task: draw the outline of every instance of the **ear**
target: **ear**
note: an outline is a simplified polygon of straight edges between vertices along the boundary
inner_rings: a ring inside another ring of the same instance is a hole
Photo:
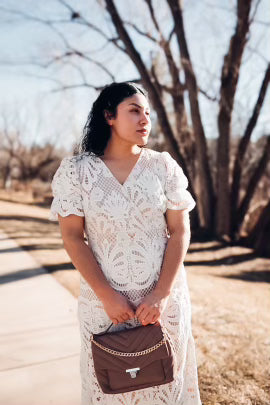
[[[104,110],[104,116],[109,126],[110,125],[111,125],[110,119],[111,120],[113,116],[112,113],[111,114],[108,110]]]

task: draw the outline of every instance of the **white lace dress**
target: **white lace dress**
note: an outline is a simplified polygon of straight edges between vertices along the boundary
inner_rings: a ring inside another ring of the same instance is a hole
[[[95,155],[86,153],[77,156],[64,158],[52,181],[53,199],[49,219],[56,220],[58,212],[62,217],[71,214],[85,217],[85,234],[97,261],[112,287],[123,294],[137,307],[144,297],[153,289],[158,279],[168,238],[166,222],[164,214],[167,209],[185,209],[189,211],[194,208],[195,202],[187,189],[188,181],[181,168],[168,152],[159,152],[146,148],[142,148],[139,158],[122,186],[103,161]],[[195,344],[191,328],[191,305],[185,270],[183,265],[160,321],[169,333],[177,358],[177,377],[172,383],[121,394],[104,394],[100,389],[95,375],[89,341],[91,333],[99,333],[105,331],[111,322],[105,311],[101,302],[81,275],[80,294],[78,298],[78,318],[80,323],[81,343],[80,367],[82,388],[81,405],[201,405],[198,381]],[[126,322],[125,327],[133,327],[139,324],[135,320]],[[123,329],[123,324],[113,326],[109,331]]]

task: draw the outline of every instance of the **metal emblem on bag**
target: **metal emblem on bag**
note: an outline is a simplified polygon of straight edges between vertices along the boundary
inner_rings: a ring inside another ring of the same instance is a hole
[[[127,369],[126,370],[127,374],[129,371],[131,378],[136,378],[137,374],[137,373],[140,369],[138,366],[137,368]]]

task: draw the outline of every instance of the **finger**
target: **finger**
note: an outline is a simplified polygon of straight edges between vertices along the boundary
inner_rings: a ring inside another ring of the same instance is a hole
[[[136,311],[135,314],[137,318],[139,318],[142,311],[143,311],[144,307],[143,305],[139,305],[139,306]]]
[[[123,315],[119,315],[118,318],[117,317],[119,323],[122,323],[126,321],[125,316]]]
[[[158,317],[155,313],[152,318],[152,321],[149,323],[153,324],[156,323]]]
[[[149,314],[149,311],[144,310],[141,314],[140,316],[140,320],[142,324],[145,324],[145,320],[146,320]]]
[[[160,316],[160,313],[156,308],[151,311],[150,312],[149,319],[149,323],[153,324],[157,322],[157,321]]]
[[[121,317],[125,320],[123,321],[127,321],[129,318],[129,317],[128,313],[124,313],[124,315],[123,313]]]
[[[110,319],[112,320],[113,324],[118,324],[118,320],[115,318]]]
[[[130,319],[129,314],[128,313],[124,313],[123,315],[122,313],[122,319],[123,317],[124,321],[128,321],[126,320]]]
[[[135,312],[132,307],[128,307],[130,308],[125,312],[127,312],[129,316],[134,317],[135,316]]]
[[[132,319],[135,318],[135,313],[131,310],[127,312],[128,316],[128,319]]]
[[[137,316],[140,320],[144,319],[147,314],[148,314],[149,310],[150,309],[147,309],[144,305],[139,312],[138,310],[138,312]]]
[[[146,325],[151,323],[153,319],[153,314],[154,316],[153,312],[149,312],[145,318],[144,317],[143,324]]]

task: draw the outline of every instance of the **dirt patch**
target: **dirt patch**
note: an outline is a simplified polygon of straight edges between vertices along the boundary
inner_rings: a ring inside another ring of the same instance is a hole
[[[193,334],[195,339],[201,397],[204,405],[270,405],[270,377],[269,373],[270,341],[269,327],[270,323],[269,309],[270,299],[269,289],[270,271],[270,259],[256,257],[250,249],[236,246],[232,247],[223,247],[216,241],[200,243],[191,243],[185,262],[192,305],[192,320]],[[0,228],[13,238],[59,281],[76,298],[79,294],[79,272],[75,270],[63,246],[58,224],[47,220],[49,209],[30,205],[0,200]]]

